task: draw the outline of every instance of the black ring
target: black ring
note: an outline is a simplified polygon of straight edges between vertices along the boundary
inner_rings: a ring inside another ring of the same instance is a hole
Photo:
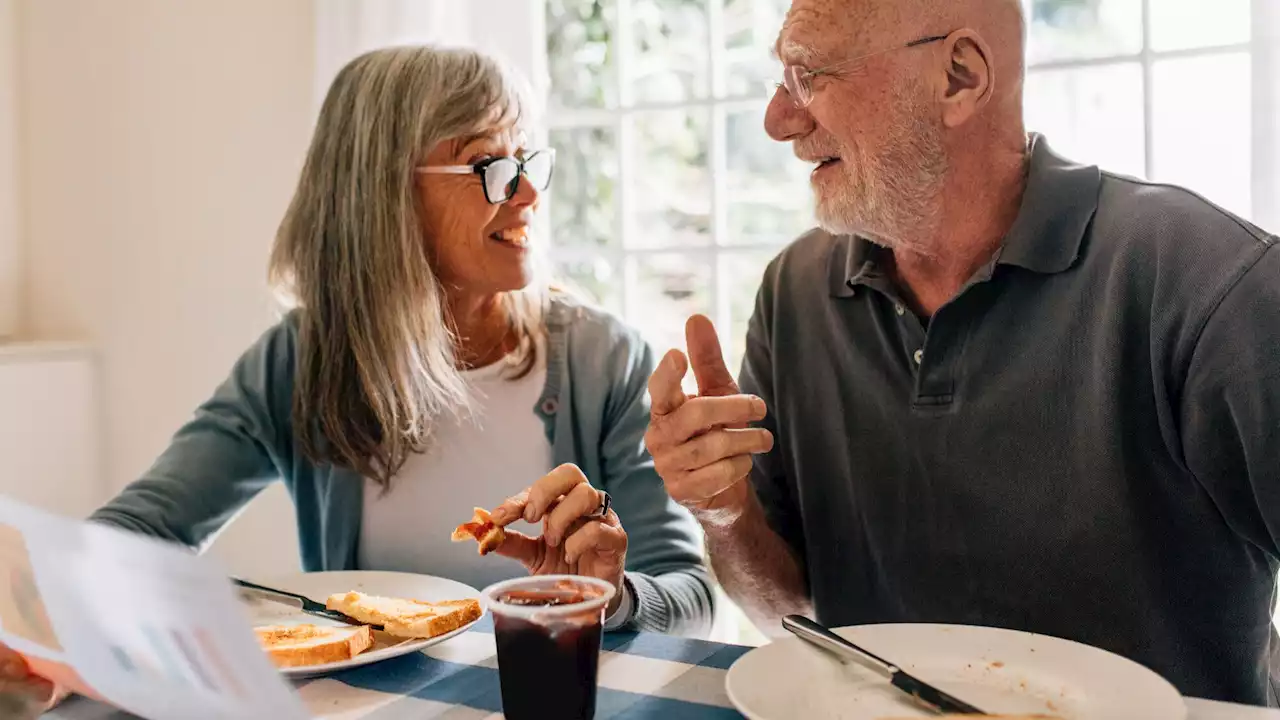
[[[611,495],[606,491],[601,490],[602,498],[601,503],[597,510],[587,517],[594,519],[603,518],[607,517],[611,504]]]

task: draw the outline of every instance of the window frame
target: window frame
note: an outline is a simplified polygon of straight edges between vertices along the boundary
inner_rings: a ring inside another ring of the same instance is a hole
[[[618,107],[591,109],[554,108],[545,122],[546,131],[603,128],[616,134],[619,157],[619,182],[615,234],[605,248],[560,247],[553,236],[551,258],[554,263],[607,261],[621,280],[619,290],[622,317],[633,318],[637,312],[633,259],[654,254],[679,253],[709,267],[711,316],[719,328],[731,328],[729,280],[723,271],[724,258],[743,252],[776,251],[808,228],[796,227],[794,236],[763,243],[731,243],[728,239],[725,154],[726,114],[739,110],[759,108],[768,98],[764,95],[724,97],[723,0],[706,0],[710,47],[708,62],[712,85],[708,97],[672,103],[634,103],[627,80],[628,52],[618,52],[614,70],[617,75],[619,98]],[[1267,41],[1280,35],[1280,3],[1257,0],[1251,2],[1251,37],[1248,42],[1175,50],[1155,50],[1152,46],[1152,4],[1157,0],[1142,0],[1142,46],[1138,52],[1089,58],[1037,62],[1027,65],[1029,79],[1042,72],[1137,64],[1142,71],[1144,160],[1146,177],[1153,177],[1155,161],[1154,94],[1153,71],[1159,61],[1249,53],[1252,65],[1252,215],[1255,221],[1272,232],[1280,231],[1280,90],[1273,78],[1280,77],[1280,41]],[[710,112],[709,173],[712,182],[710,240],[708,245],[632,247],[629,241],[636,232],[631,220],[631,163],[634,138],[634,116],[660,110],[704,110]],[[616,18],[614,41],[628,48],[632,0],[615,0]],[[534,50],[543,54],[532,66],[544,70],[547,66],[545,41]],[[536,12],[545,12],[544,0],[536,0]]]

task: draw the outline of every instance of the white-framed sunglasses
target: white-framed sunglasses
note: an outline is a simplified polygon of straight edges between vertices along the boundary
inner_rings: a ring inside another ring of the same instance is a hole
[[[522,176],[528,179],[534,189],[540,192],[548,188],[554,171],[555,151],[552,147],[533,152],[522,159],[508,156],[491,157],[471,165],[419,166],[416,171],[423,174],[447,174],[464,175],[475,174],[481,177],[486,200],[492,204],[500,204],[509,200],[516,193]]]

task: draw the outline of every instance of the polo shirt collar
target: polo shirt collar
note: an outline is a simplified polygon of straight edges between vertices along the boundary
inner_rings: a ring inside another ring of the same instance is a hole
[[[1097,167],[1074,163],[1056,154],[1041,134],[1030,135],[1030,158],[1027,181],[1019,212],[995,260],[995,264],[1016,266],[1042,274],[1053,274],[1065,271],[1075,262],[1097,208],[1102,175]],[[830,278],[832,296],[846,297],[854,294],[853,288],[858,285],[876,285],[885,275],[876,259],[885,251],[867,239],[855,236],[845,236],[845,242],[837,243],[831,259]]]

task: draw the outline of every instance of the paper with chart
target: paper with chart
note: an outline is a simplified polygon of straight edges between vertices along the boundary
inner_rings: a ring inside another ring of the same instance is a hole
[[[211,559],[197,556],[175,546],[100,525],[61,518],[0,496],[0,571],[6,581],[0,585],[0,640],[23,654],[36,672],[86,695],[100,699],[145,718],[189,717],[193,720],[258,717],[286,720],[309,717],[300,700],[259,648],[249,619],[229,581]]]

